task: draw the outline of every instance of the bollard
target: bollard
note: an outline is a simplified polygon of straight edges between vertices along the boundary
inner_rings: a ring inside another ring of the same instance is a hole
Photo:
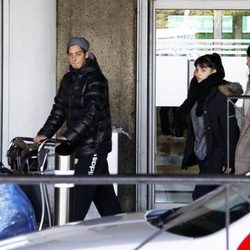
[[[55,209],[54,211],[55,225],[62,225],[68,223],[72,218],[72,212],[71,210],[72,206],[73,194],[73,190],[74,184],[56,184],[55,187]],[[68,144],[64,143],[61,144],[55,148],[55,175],[74,175],[74,152],[73,147]]]

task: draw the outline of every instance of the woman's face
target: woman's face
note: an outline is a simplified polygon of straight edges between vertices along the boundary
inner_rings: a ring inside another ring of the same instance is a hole
[[[247,63],[246,64],[250,70],[250,57],[247,56]]]
[[[216,70],[209,67],[200,67],[198,64],[195,70],[195,75],[197,79],[198,83],[199,83],[203,80],[207,78],[207,77],[213,73],[217,72],[216,71]]]

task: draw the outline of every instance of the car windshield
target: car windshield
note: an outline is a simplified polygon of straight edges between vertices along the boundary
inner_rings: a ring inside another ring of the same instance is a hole
[[[200,199],[194,202],[171,213],[167,212],[161,215],[161,219],[157,226],[161,227],[165,225],[175,218],[185,214],[187,215],[176,225],[167,230],[168,231],[177,234],[192,237],[199,237],[208,235],[217,231],[225,227],[226,222],[226,207],[225,198],[226,192],[222,191],[214,196],[214,192],[212,192]],[[250,197],[250,186],[246,185],[247,186],[238,186],[234,189],[230,189],[228,197],[228,204],[230,219],[230,224],[239,219],[245,215],[250,212],[250,205],[246,198],[246,196],[248,200]],[[198,201],[199,203],[203,200],[208,199],[205,203],[200,206],[196,208]]]

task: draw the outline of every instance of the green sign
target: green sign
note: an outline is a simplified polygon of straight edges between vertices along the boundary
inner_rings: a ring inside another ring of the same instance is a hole
[[[248,16],[243,16],[242,19],[242,27],[243,33],[250,33],[250,17]]]
[[[168,28],[174,29],[177,28],[186,29],[191,30],[197,33],[213,33],[214,27],[214,21],[213,16],[189,16],[171,15],[173,16],[168,16]],[[232,32],[232,16],[223,16],[222,19],[222,31],[223,33]]]

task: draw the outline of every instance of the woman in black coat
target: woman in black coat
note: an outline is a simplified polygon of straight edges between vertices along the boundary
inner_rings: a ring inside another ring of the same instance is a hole
[[[221,174],[225,172],[234,173],[234,154],[239,135],[239,129],[235,115],[234,105],[231,103],[229,106],[229,130],[227,130],[227,96],[232,95],[241,95],[243,91],[240,83],[233,83],[223,80],[225,75],[223,66],[219,55],[215,53],[203,55],[195,61],[195,75],[191,81],[187,99],[184,102],[177,110],[177,118],[181,113],[186,115],[188,126],[188,132],[185,150],[182,165],[183,169],[198,163],[199,169],[199,174]],[[196,199],[213,190],[216,186],[196,185],[193,194],[193,199]],[[229,131],[229,146],[227,141]]]

